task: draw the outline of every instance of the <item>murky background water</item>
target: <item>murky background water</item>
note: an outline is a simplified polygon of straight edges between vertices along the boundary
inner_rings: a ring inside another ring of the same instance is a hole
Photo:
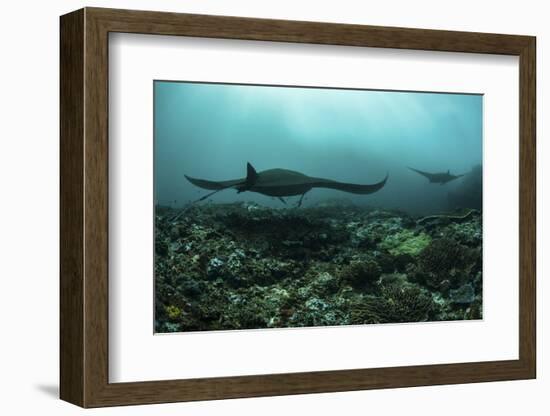
[[[308,175],[355,183],[376,183],[389,172],[388,182],[382,190],[372,195],[355,195],[333,190],[315,189],[307,194],[303,206],[308,207],[331,198],[345,198],[360,206],[366,205],[387,209],[399,209],[412,214],[436,213],[460,207],[480,208],[481,194],[482,132],[482,95],[329,89],[192,83],[155,81],[155,199],[157,204],[178,207],[205,195],[208,191],[195,187],[185,179],[184,175],[212,180],[236,179],[246,176],[246,163],[250,162],[259,171],[275,168],[296,170]],[[279,200],[251,192],[238,194],[233,190],[225,190],[211,197],[210,202],[253,201],[269,207],[285,207]],[[408,166],[430,172],[473,173],[444,185],[430,184],[427,179],[409,170]]]

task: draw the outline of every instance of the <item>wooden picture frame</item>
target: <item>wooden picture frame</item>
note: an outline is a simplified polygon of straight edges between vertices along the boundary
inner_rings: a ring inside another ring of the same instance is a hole
[[[508,35],[427,30],[262,19],[91,8],[85,8],[60,17],[61,51],[60,132],[61,136],[60,293],[60,395],[62,399],[83,407],[92,407],[342,391],[536,378],[535,276],[536,223],[535,134],[535,37]],[[519,305],[519,360],[514,360],[347,370],[123,383],[109,383],[108,370],[108,36],[110,32],[340,45],[490,54],[514,55],[519,57],[520,178]]]

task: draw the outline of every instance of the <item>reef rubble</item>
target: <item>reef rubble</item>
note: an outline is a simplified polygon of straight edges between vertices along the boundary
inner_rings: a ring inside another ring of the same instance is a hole
[[[216,204],[211,203],[191,205],[182,210],[157,205],[155,213],[155,332],[167,332],[373,324],[482,319],[482,250],[481,213],[476,210],[438,215],[418,219],[401,212],[361,207],[330,201],[313,207],[274,209],[251,203]]]

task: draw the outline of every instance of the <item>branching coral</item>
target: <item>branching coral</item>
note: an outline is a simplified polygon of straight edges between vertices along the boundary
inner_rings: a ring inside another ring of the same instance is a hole
[[[356,288],[366,288],[376,282],[380,276],[382,271],[378,263],[373,260],[367,260],[365,261],[352,261],[349,265],[345,266],[341,272],[340,276],[343,282],[347,283]]]
[[[403,286],[393,285],[382,288],[381,294],[377,297],[371,296],[365,297],[362,302],[356,304],[351,308],[350,321],[354,324],[383,323],[398,323],[427,321],[431,315],[435,313],[437,306],[433,301],[430,295],[423,290],[415,286]]]
[[[435,272],[446,272],[454,268],[457,269],[463,269],[469,265],[472,261],[470,250],[466,247],[458,243],[454,240],[446,238],[442,238],[431,241],[433,242],[421,253],[419,261],[424,270]]]
[[[428,286],[439,289],[445,284],[451,287],[456,287],[462,283],[464,279],[469,273],[476,260],[474,252],[470,249],[449,238],[442,238],[431,241],[433,242],[423,250],[419,257],[419,266],[421,271],[425,277],[425,282]]]

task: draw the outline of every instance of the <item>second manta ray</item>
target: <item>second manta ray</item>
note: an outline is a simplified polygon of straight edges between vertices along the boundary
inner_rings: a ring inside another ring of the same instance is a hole
[[[234,188],[239,193],[247,191],[259,193],[265,195],[279,198],[284,203],[286,203],[283,197],[302,195],[301,196],[297,206],[301,206],[304,195],[313,188],[328,188],[356,194],[371,194],[381,189],[385,184],[388,178],[388,173],[383,180],[377,183],[364,185],[358,184],[344,183],[328,179],[308,176],[299,172],[283,169],[273,169],[257,172],[251,164],[247,162],[247,174],[246,178],[236,179],[224,181],[215,181],[193,178],[185,175],[186,179],[196,186],[206,189],[215,191],[199,199],[199,201],[207,198],[215,193],[225,189]]]
[[[447,172],[435,173],[431,173],[419,170],[409,167],[409,169],[427,178],[430,183],[439,183],[441,186],[451,181],[459,178],[465,175],[464,174],[458,175],[451,175],[449,169]]]

